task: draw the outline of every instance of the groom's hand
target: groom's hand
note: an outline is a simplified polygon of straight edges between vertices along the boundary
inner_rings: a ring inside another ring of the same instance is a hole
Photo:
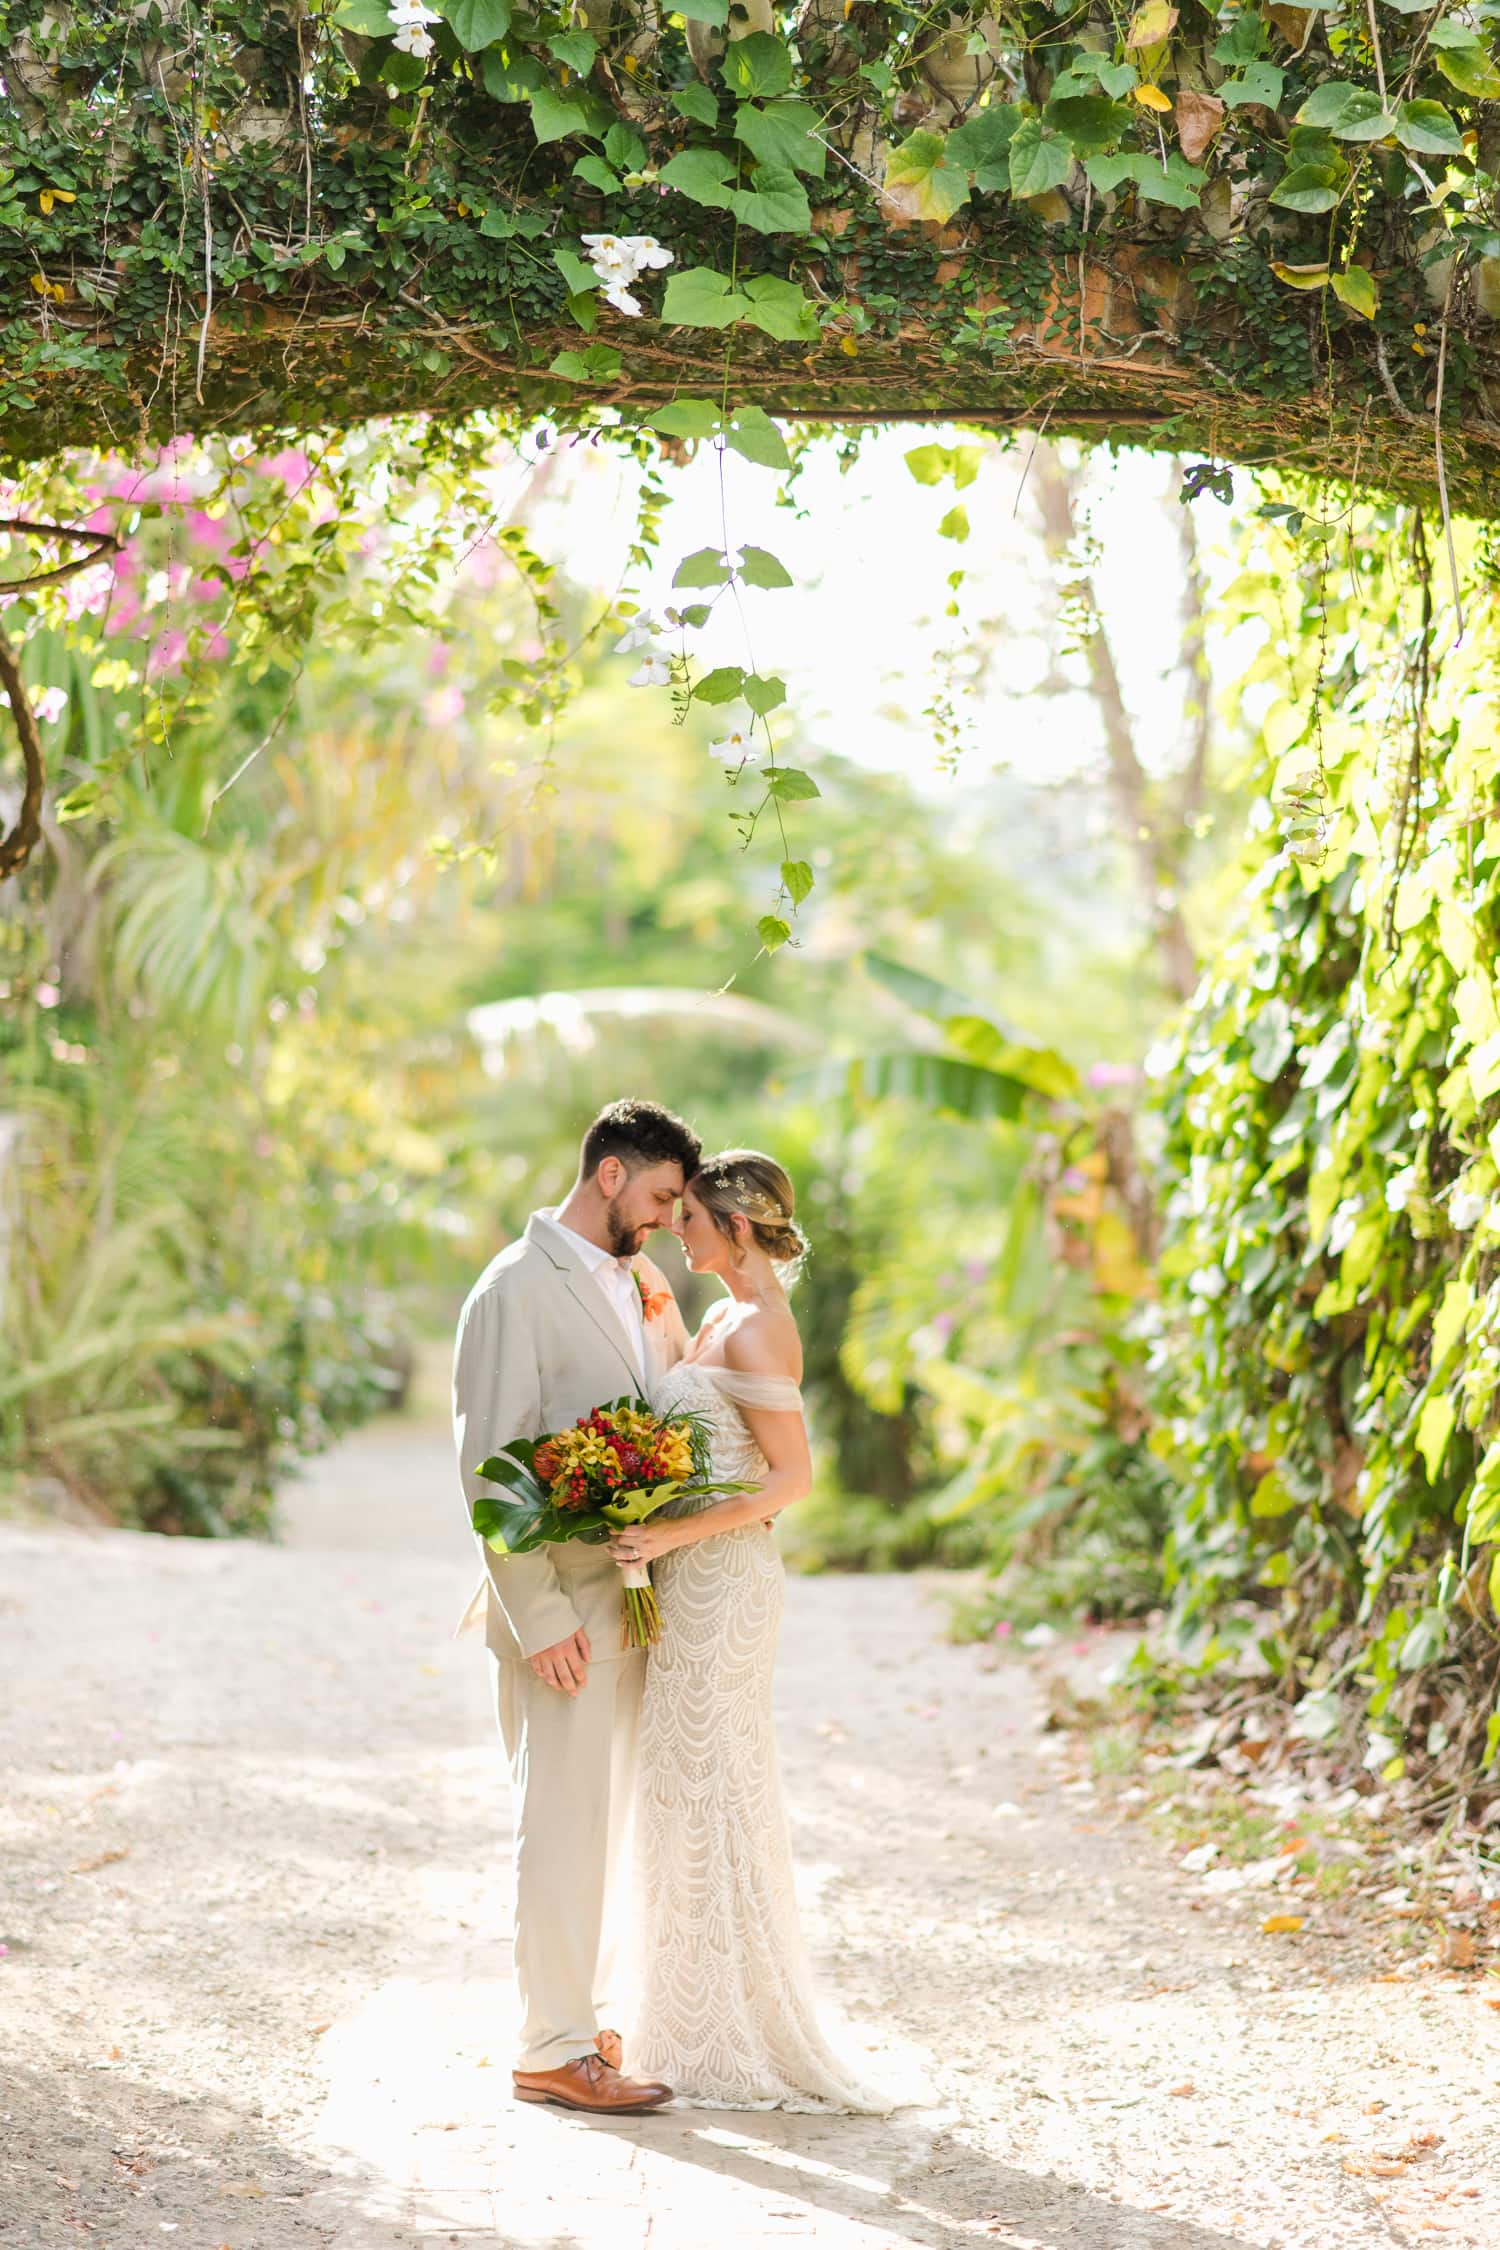
[[[591,1646],[586,1632],[580,1627],[573,1635],[532,1655],[529,1661],[534,1672],[545,1684],[575,1697],[586,1681],[587,1667],[591,1657]]]

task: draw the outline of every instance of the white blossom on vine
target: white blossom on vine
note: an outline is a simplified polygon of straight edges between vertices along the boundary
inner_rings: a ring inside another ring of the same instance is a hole
[[[425,0],[389,0],[388,17],[394,32],[393,43],[396,49],[424,61],[434,52],[434,42],[428,27],[442,20],[439,14],[425,5]]]
[[[602,233],[585,235],[581,239],[607,302],[616,309],[631,316],[640,316],[644,309],[631,292],[630,285],[644,271],[663,268],[672,263],[674,254],[651,236],[623,237]]]
[[[669,685],[672,675],[671,659],[658,652],[647,653],[628,683],[632,686],[649,687]]]

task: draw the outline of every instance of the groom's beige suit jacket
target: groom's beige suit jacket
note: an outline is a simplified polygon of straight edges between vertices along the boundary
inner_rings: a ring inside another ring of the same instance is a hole
[[[631,1339],[594,1276],[555,1230],[534,1215],[523,1237],[499,1253],[477,1282],[459,1316],[453,1379],[454,1425],[465,1503],[500,1489],[478,1477],[479,1464],[515,1441],[568,1427],[596,1406],[643,1389]],[[484,1575],[459,1630],[483,1617],[488,1648],[500,1659],[522,1660],[584,1628],[596,1662],[621,1655],[622,1601],[620,1573],[605,1547],[571,1542],[522,1556],[501,1556],[478,1540]],[[674,1301],[645,1327],[646,1384],[682,1355],[686,1332]],[[653,1290],[666,1287],[662,1275],[639,1256],[631,1264]]]

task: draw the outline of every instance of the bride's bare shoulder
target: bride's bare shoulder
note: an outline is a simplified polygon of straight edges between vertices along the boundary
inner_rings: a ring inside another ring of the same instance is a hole
[[[755,1306],[725,1332],[723,1347],[725,1364],[737,1372],[749,1375],[770,1375],[788,1377],[800,1384],[803,1371],[803,1351],[795,1319],[788,1308]]]

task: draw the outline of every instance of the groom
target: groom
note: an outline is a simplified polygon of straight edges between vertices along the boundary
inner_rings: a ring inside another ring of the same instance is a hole
[[[487,1577],[478,1590],[496,1675],[499,1724],[510,1764],[515,1800],[515,1972],[523,2014],[522,2053],[513,2078],[518,2098],[610,2114],[652,2109],[671,2098],[671,2088],[621,2074],[618,2035],[598,2028],[607,1993],[605,1915],[629,1815],[645,1656],[622,1647],[622,1579],[606,1547],[573,1542],[506,1557],[478,1542]],[[655,1374],[681,1356],[685,1331],[664,1277],[639,1254],[647,1234],[667,1224],[702,1151],[684,1121],[654,1103],[624,1100],[601,1111],[584,1136],[577,1179],[562,1206],[533,1213],[523,1237],[496,1256],[474,1287],[458,1321],[453,1384],[455,1438],[466,1502],[491,1489],[476,1474],[479,1463],[517,1440],[568,1427],[598,1404],[645,1390]]]

